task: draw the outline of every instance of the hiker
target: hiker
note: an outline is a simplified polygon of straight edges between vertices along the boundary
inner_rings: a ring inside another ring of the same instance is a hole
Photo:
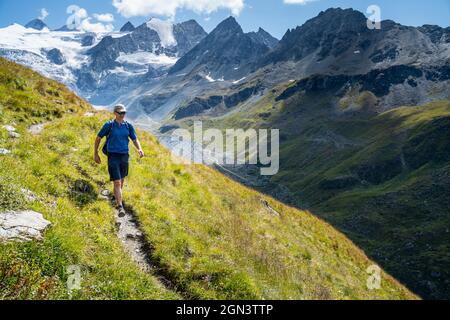
[[[101,165],[101,161],[98,150],[102,139],[106,137],[105,147],[103,147],[103,151],[108,157],[108,169],[110,177],[110,180],[114,182],[114,192],[117,208],[119,212],[119,217],[125,217],[125,211],[123,205],[122,192],[124,184],[124,179],[128,176],[129,164],[129,139],[132,139],[134,145],[138,150],[140,158],[145,156],[140,143],[137,137],[134,127],[129,123],[124,120],[127,112],[126,107],[121,104],[114,107],[114,111],[115,119],[104,124],[104,125],[98,134],[95,143],[95,162]]]

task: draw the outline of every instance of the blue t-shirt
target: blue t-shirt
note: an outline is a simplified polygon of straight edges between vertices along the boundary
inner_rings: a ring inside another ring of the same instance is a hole
[[[133,126],[129,123],[126,124],[125,121],[121,126],[115,119],[112,124],[113,125],[111,133],[109,137],[107,147],[108,153],[129,154],[129,138],[133,141],[137,140],[136,132]],[[102,138],[106,137],[109,133],[111,129],[111,123],[109,120],[102,128],[98,134],[98,137]]]

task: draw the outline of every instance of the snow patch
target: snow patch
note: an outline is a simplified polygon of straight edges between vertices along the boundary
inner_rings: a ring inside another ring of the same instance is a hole
[[[210,72],[209,74],[205,76],[205,79],[210,82],[222,82],[224,81],[224,77],[218,78],[220,79],[215,79],[211,77]]]
[[[26,28],[18,24],[14,24],[6,28],[0,29],[0,48],[5,49],[10,49],[26,51],[34,54],[42,58],[46,58],[41,49],[46,49],[50,50],[56,48],[60,50],[65,58],[67,66],[71,68],[77,69],[81,67],[82,63],[86,61],[86,57],[81,55],[83,48],[79,40],[81,32],[52,32],[47,29],[39,31],[34,29]]]
[[[233,84],[237,84],[241,82],[247,78],[245,77],[244,77],[240,79],[232,82]]]
[[[153,53],[149,52],[138,52],[130,54],[125,54],[121,53],[119,57],[116,61],[120,63],[125,63],[139,65],[148,65],[165,66],[169,66],[173,65],[177,62],[178,58],[168,56],[163,54],[161,55],[157,55]]]

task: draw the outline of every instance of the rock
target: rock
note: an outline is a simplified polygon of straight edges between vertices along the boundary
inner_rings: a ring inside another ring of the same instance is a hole
[[[34,135],[38,135],[42,132],[44,128],[44,124],[36,124],[38,125],[33,125],[29,127],[28,132],[29,132]]]
[[[15,132],[9,132],[9,137],[14,138],[20,138],[21,136],[19,133]]]
[[[1,127],[9,132],[16,132],[16,128],[12,126],[8,125],[4,125]]]
[[[65,63],[66,61],[65,57],[64,56],[60,50],[56,48],[52,49],[46,53],[48,60],[57,65],[61,65]]]
[[[32,211],[9,211],[0,213],[0,241],[22,241],[41,240],[44,230],[52,224],[43,218],[42,214]]]
[[[111,194],[110,193],[109,190],[103,190],[101,193],[102,196],[107,197]]]
[[[82,46],[85,47],[89,47],[95,44],[96,39],[95,35],[92,35],[90,34],[83,37],[82,42]]]
[[[91,117],[95,116],[95,113],[91,112],[88,112],[84,114],[84,117]]]
[[[271,204],[267,203],[269,202],[263,199],[260,199],[260,201],[265,208],[273,215],[279,217],[280,217],[280,215],[278,211],[277,211],[272,207],[269,205]]]
[[[27,189],[21,189],[21,191],[25,196],[28,201],[32,202],[37,200],[38,199],[36,195],[31,191]]]
[[[0,155],[6,155],[11,154],[11,151],[3,148],[0,148]]]

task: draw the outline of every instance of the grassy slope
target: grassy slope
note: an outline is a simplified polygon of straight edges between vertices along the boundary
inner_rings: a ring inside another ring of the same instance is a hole
[[[187,166],[174,164],[168,152],[150,135],[139,132],[147,157],[139,161],[133,155],[131,174],[126,186],[125,198],[136,212],[146,238],[152,245],[152,257],[176,286],[187,296],[204,299],[228,298],[351,299],[410,299],[415,297],[389,276],[383,273],[382,289],[371,291],[366,288],[366,268],[373,263],[345,237],[309,213],[291,208],[240,185],[204,166]],[[94,118],[82,115],[91,108],[57,83],[47,80],[28,70],[0,59],[0,106],[2,114],[0,125],[14,123],[22,135],[21,139],[11,139],[1,128],[0,147],[11,149],[12,155],[0,157],[0,176],[3,187],[0,194],[1,209],[16,208],[31,208],[44,214],[53,224],[42,242],[0,244],[0,298],[58,299],[68,297],[64,285],[67,278],[66,267],[74,263],[82,266],[82,289],[72,297],[93,299],[180,298],[178,294],[163,288],[153,276],[141,272],[128,257],[115,235],[115,222],[109,202],[97,198],[101,183],[107,180],[105,165],[97,166],[92,162],[92,144],[96,133],[109,115],[99,112]],[[40,136],[31,136],[25,129],[32,123],[51,121]],[[21,195],[20,188],[27,188],[38,195],[38,201],[27,203]],[[86,193],[73,192],[77,180],[85,180],[93,189]],[[277,218],[261,203],[261,199],[268,201],[282,216]]]
[[[313,94],[298,94],[284,101],[275,102],[275,98],[287,87],[281,86],[250,108],[218,120],[208,120],[204,127],[230,128],[235,127],[251,128],[264,127],[281,128],[282,143],[281,150],[281,170],[272,180],[287,185],[301,204],[305,203],[316,213],[349,236],[371,256],[399,279],[406,283],[415,291],[428,298],[450,298],[449,265],[450,221],[448,217],[450,182],[449,142],[448,138],[450,122],[450,102],[446,101],[432,103],[426,106],[400,108],[378,115],[371,112],[370,94],[364,93],[357,100],[355,112],[342,112],[344,106],[327,93]],[[344,181],[353,184],[337,186]]]

